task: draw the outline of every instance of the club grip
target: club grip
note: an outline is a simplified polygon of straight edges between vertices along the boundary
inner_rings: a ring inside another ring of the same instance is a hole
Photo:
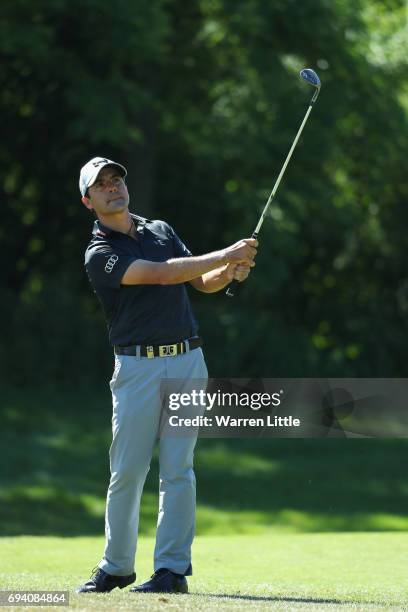
[[[235,291],[238,285],[238,282],[235,278],[229,285],[227,288],[226,293],[227,296],[230,297],[234,297],[235,293]]]
[[[239,283],[235,278],[228,286],[226,291],[226,295],[229,297],[234,297],[235,293],[235,291]],[[257,239],[258,235],[258,232],[254,231],[251,236],[251,238],[256,239]]]

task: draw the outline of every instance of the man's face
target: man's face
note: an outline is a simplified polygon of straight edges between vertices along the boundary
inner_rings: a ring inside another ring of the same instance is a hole
[[[112,166],[105,166],[99,173],[97,179],[93,185],[88,188],[88,197],[84,196],[82,201],[88,209],[94,209],[97,215],[105,215],[116,214],[126,209],[129,203],[129,196],[126,184],[118,169]]]

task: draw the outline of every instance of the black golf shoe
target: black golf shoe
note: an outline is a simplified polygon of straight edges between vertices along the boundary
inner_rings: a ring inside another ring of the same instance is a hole
[[[109,592],[117,587],[122,589],[131,584],[136,580],[136,574],[134,573],[128,576],[122,576],[110,575],[100,568],[98,567],[94,569],[89,581],[82,585],[76,589],[76,593],[96,593]]]
[[[131,588],[129,592],[140,593],[188,593],[188,586],[187,581],[184,575],[177,574],[165,568],[161,568],[154,573],[149,581],[137,586]]]

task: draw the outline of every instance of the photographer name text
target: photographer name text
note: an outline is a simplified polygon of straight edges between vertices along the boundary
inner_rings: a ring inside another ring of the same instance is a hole
[[[212,427],[215,425],[218,427],[299,427],[301,423],[300,419],[289,416],[274,416],[268,415],[264,417],[240,418],[222,415],[216,415],[215,417],[197,416],[190,418],[180,417],[177,415],[171,415],[168,420],[170,426],[175,427]]]

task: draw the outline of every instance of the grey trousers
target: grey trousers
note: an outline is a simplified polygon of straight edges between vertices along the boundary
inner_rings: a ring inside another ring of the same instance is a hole
[[[190,391],[192,379],[207,380],[208,374],[202,351],[198,349],[173,357],[149,358],[129,356],[115,356],[115,369],[110,385],[113,402],[112,428],[113,438],[109,453],[111,475],[106,504],[105,526],[106,544],[103,558],[98,566],[111,575],[130,575],[134,570],[137,543],[140,501],[158,432],[163,403],[163,392],[166,386],[166,379],[171,379],[171,391],[181,393]],[[191,574],[191,547],[195,529],[195,478],[193,470],[193,456],[197,437],[191,434],[187,437],[161,437],[159,445],[160,479],[159,508],[154,557],[154,569],[166,568],[180,574]]]

